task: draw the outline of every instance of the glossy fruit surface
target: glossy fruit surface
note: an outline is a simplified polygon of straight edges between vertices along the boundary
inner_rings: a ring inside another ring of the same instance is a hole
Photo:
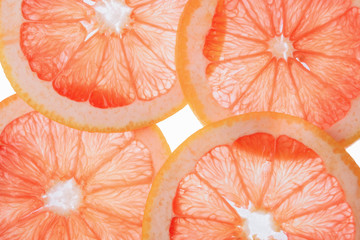
[[[232,116],[250,112],[270,111],[284,113],[303,118],[325,130],[344,145],[349,145],[360,136],[360,30],[360,1],[342,0],[329,1],[325,0],[307,1],[283,0],[266,1],[262,0],[251,1],[247,0],[189,0],[181,17],[178,32],[176,62],[178,74],[186,97],[197,116],[205,123],[209,123]]]
[[[347,153],[327,134],[318,128],[299,118],[277,113],[252,113],[226,119],[206,126],[186,140],[169,158],[156,177],[150,191],[146,206],[143,225],[143,239],[155,239],[159,240],[174,239],[261,239],[294,240],[315,239],[319,240],[358,239],[360,232],[360,169]]]
[[[174,59],[176,31],[179,17],[186,1],[158,0],[149,1],[137,0],[108,0],[86,1],[76,0],[2,0],[0,7],[0,40],[1,62],[7,77],[18,95],[36,110],[56,121],[80,130],[109,132],[130,130],[147,126],[168,117],[185,105],[180,86],[176,77]]]
[[[34,239],[68,240],[73,239],[140,239],[143,213],[146,199],[154,176],[169,154],[170,150],[160,130],[155,126],[140,130],[121,133],[90,133],[69,128],[50,120],[33,110],[20,99],[14,95],[0,103],[1,120],[0,121],[0,239],[9,240]]]

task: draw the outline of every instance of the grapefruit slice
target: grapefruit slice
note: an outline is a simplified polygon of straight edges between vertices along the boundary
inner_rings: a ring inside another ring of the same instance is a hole
[[[146,205],[143,226],[143,239],[159,240],[212,239],[222,240],[226,239],[317,240],[360,240],[360,169],[342,147],[330,136],[322,130],[302,119],[284,114],[268,113],[251,113],[226,119],[209,125],[200,130],[189,138],[175,150],[160,170],[152,185]]]
[[[334,1],[320,0],[314,1],[276,0],[272,1],[260,0],[253,1],[247,0],[189,0],[184,10],[179,24],[176,51],[176,62],[178,75],[186,97],[195,113],[205,124],[243,113],[268,111],[284,113],[303,118],[325,130],[343,145],[348,145],[360,137],[360,10],[360,2],[356,0],[340,0]]]
[[[18,95],[36,110],[53,120],[81,130],[104,132],[124,131],[144,127],[170,116],[185,105],[180,85],[176,77],[174,60],[176,31],[179,17],[185,4],[185,0],[174,1],[169,0],[67,0],[2,0],[0,6],[0,57],[6,75]]]
[[[160,130],[155,126],[139,130],[120,133],[90,133],[69,128],[53,121],[34,111],[18,97],[14,95],[0,103],[1,120],[0,118],[0,239],[8,240],[23,239],[51,239],[55,240],[88,239],[140,239],[142,219],[146,200],[154,175],[171,152]]]

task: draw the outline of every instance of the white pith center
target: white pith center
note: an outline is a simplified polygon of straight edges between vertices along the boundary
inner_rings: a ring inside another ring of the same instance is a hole
[[[278,58],[284,58],[286,61],[288,57],[291,57],[294,49],[293,48],[292,41],[282,35],[281,36],[277,36],[273,38],[268,41],[269,46],[269,50],[273,55],[274,56]]]
[[[59,182],[50,188],[43,197],[45,203],[45,207],[51,211],[59,215],[66,215],[73,211],[77,210],[81,202],[82,198],[82,193],[80,188],[77,184],[74,179],[69,179],[71,180]]]
[[[271,214],[264,211],[252,211],[253,208],[251,202],[247,208],[239,208],[235,206],[235,204],[228,200],[229,203],[237,212],[242,219],[245,220],[244,226],[242,226],[244,231],[245,231],[249,240],[256,240],[260,239],[263,240],[267,239],[282,240],[286,240],[288,239],[285,233],[279,229],[276,225]]]
[[[131,14],[133,9],[126,5],[125,0],[102,0],[95,3],[93,7],[95,10],[97,15],[98,21],[101,25],[101,29],[99,30],[114,32],[120,35],[126,27],[130,24],[131,20]]]

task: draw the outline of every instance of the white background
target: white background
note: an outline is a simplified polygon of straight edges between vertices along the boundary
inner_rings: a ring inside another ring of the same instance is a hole
[[[188,105],[187,106],[172,116],[159,123],[158,124],[162,131],[170,146],[171,150],[174,150],[178,146],[188,137],[193,133],[202,127],[201,123],[197,119],[192,112]],[[15,93],[5,76],[2,68],[0,64],[0,101],[14,94]],[[349,147],[348,146],[347,150],[357,163],[360,166],[360,140]],[[355,132],[358,129],[354,129]],[[1,112],[0,115],[1,118]]]

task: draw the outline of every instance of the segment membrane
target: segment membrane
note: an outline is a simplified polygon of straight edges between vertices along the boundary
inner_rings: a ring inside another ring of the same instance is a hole
[[[249,200],[246,193],[241,179],[239,176],[236,163],[230,146],[220,146],[215,148],[207,154],[203,156],[196,166],[196,171],[199,175],[201,177],[207,180],[211,186],[212,186],[222,195],[232,202],[238,207],[245,207],[249,205]]]
[[[250,1],[246,0],[240,1],[226,0],[218,3],[217,8],[212,20],[212,25],[206,37],[203,49],[203,54],[209,61],[206,70],[207,84],[213,99],[230,114],[235,115],[250,112],[273,111],[294,115],[303,118],[324,129],[328,128],[345,117],[351,106],[351,100],[357,98],[360,94],[359,80],[360,38],[360,10],[356,7],[351,7],[351,0],[317,1],[308,1],[278,0],[268,1],[262,0]],[[274,61],[275,67],[271,64],[266,68],[261,58]]]
[[[219,222],[223,222],[235,224],[240,224],[241,222],[240,217],[236,213],[220,195],[210,186],[205,182],[199,178],[196,174],[191,174],[184,178],[182,182],[179,185],[178,191],[173,203],[173,209],[175,214],[179,216],[186,217],[205,219],[211,220]]]
[[[65,22],[73,22],[85,19],[95,14],[94,10],[82,1],[80,0],[55,0],[57,1],[49,0],[22,0],[22,12],[23,16],[26,20],[37,21]]]
[[[35,23],[30,22],[22,24],[20,31],[21,48],[26,57],[29,62],[32,71],[36,72],[39,78],[47,81],[51,81],[56,77],[76,51],[80,45],[84,40],[86,35],[86,31],[80,23]]]
[[[6,126],[0,136],[0,203],[0,239],[52,239],[56,240],[69,239],[114,239],[120,235],[128,239],[140,239],[142,217],[147,196],[153,176],[152,158],[149,149],[140,141],[136,139],[134,132],[114,133],[94,133],[82,132],[51,121],[39,113],[31,112],[15,120]],[[69,209],[60,209],[69,203],[69,199],[76,207]],[[77,198],[72,198],[80,192],[81,196]],[[68,183],[76,186],[69,188]]]
[[[223,107],[232,109],[237,102],[240,97],[245,93],[251,84],[251,83],[255,81],[258,75],[265,69],[271,58],[270,54],[262,54],[258,55],[249,57],[235,59],[230,61],[219,62],[215,62],[208,65],[206,71],[208,78],[208,82],[212,90],[212,95],[215,100]]]
[[[335,19],[322,27],[313,31],[305,36],[294,42],[294,47],[300,50],[322,53],[329,56],[347,57],[347,58],[360,60],[360,9],[356,8],[352,8],[340,17]]]
[[[264,133],[258,133],[241,137],[230,146],[218,146],[213,148],[200,159],[195,168],[195,172],[184,177],[178,186],[177,192],[173,202],[173,211],[175,215],[172,219],[170,227],[170,239],[199,239],[208,237],[212,239],[245,239],[249,233],[248,228],[243,226],[252,222],[251,216],[263,217],[274,219],[272,239],[283,239],[285,233],[288,239],[296,240],[311,239],[327,240],[344,239],[354,239],[355,228],[352,212],[349,206],[345,201],[344,193],[336,179],[327,173],[323,161],[316,153],[299,142],[286,136],[275,137]]]
[[[21,38],[20,43],[24,54],[28,60],[31,70],[36,73],[41,80],[52,81],[53,87],[57,93],[74,101],[83,102],[89,101],[91,105],[97,108],[113,108],[129,105],[137,100],[148,101],[168,93],[176,81],[174,60],[175,44],[175,38],[178,20],[186,1],[157,0],[153,1],[131,0],[127,1],[111,0],[88,1],[76,0],[61,0],[57,1],[43,0],[23,0],[22,11],[25,21],[21,27]],[[136,31],[137,37],[132,37]],[[121,10],[121,15],[117,14]]]

